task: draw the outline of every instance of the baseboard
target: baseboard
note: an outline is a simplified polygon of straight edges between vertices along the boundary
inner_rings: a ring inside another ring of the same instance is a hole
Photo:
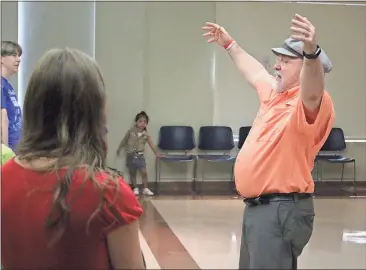
[[[195,191],[192,182],[182,181],[170,181],[168,182],[160,182],[158,189],[155,183],[149,183],[149,188],[154,191],[158,195],[191,195],[199,193],[199,194],[212,195],[237,195],[237,193],[233,182],[223,181],[204,181],[203,183],[199,181],[196,184]],[[336,196],[334,197],[343,196],[350,196],[354,195],[354,191],[352,182],[328,181],[319,181],[315,183],[315,195],[326,196]],[[366,196],[366,181],[361,182],[357,182],[356,187],[356,195],[361,196]]]

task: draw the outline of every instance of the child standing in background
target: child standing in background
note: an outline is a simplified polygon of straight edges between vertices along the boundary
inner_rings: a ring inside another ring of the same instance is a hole
[[[144,154],[146,142],[147,142],[157,157],[161,157],[161,156],[154,145],[149,134],[148,133],[146,128],[149,121],[148,115],[143,111],[136,115],[135,120],[135,124],[126,134],[120,144],[117,151],[117,155],[120,156],[121,149],[125,147],[126,153],[126,165],[129,171],[130,177],[131,182],[133,189],[135,195],[139,195],[140,191],[137,186],[136,179],[136,175],[139,170],[142,180],[143,187],[142,191],[143,195],[153,196],[154,194],[148,187],[148,178],[146,168],[146,163]]]

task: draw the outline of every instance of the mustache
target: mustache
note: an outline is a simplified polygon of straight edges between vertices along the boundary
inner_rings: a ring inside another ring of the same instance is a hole
[[[276,78],[277,76],[282,78],[282,73],[277,71],[275,73]]]

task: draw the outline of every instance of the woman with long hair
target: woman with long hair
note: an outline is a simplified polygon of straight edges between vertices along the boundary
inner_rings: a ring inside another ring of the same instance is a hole
[[[100,69],[93,59],[80,51],[69,49],[54,49],[47,52],[40,60],[29,81],[23,108],[23,122],[22,137],[18,147],[17,156],[2,166],[2,203],[1,207],[2,223],[1,239],[2,245],[2,263],[5,269],[140,269],[144,268],[138,235],[138,219],[142,214],[142,209],[131,189],[118,174],[109,170],[106,163],[107,149],[106,91]]]

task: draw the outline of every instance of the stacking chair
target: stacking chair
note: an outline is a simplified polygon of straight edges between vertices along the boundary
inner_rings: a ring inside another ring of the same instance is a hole
[[[248,136],[251,129],[251,126],[242,126],[244,127],[240,127],[239,132],[239,137],[238,148],[241,149],[247,137]]]
[[[172,163],[190,163],[194,165],[193,172],[193,176],[187,179],[192,180],[192,189],[195,190],[196,174],[196,156],[188,153],[195,148],[196,144],[195,145],[194,131],[192,127],[188,126],[161,126],[159,134],[158,147],[167,154],[162,157],[156,157],[156,179],[155,183],[156,189],[157,194],[159,190],[160,179],[176,179],[171,177],[161,177],[161,162]],[[170,154],[167,152],[173,152],[184,152],[180,154]]]
[[[340,153],[346,149],[346,144],[343,130],[340,128],[333,128],[330,133],[327,139],[316,158],[316,162],[318,170],[318,177],[320,172],[320,179],[325,180],[332,180],[330,179],[326,179],[322,177],[322,162],[334,164],[341,164],[341,176],[340,180],[342,184],[344,180],[353,180],[353,185],[354,193],[356,190],[356,159],[342,155]],[[353,164],[353,178],[344,178],[344,172],[345,164]]]
[[[219,178],[211,178],[205,177],[204,172],[204,167],[205,163],[232,163],[232,170],[231,174],[230,181],[233,182],[233,170],[235,159],[232,155],[231,157],[230,152],[234,147],[233,133],[231,128],[226,126],[204,126],[200,128],[199,135],[199,143],[198,147],[204,154],[198,154],[198,160],[202,160],[202,176],[201,187],[200,191],[202,192],[203,181],[206,179],[210,179],[214,180]],[[223,153],[217,154],[209,154],[208,151],[219,151]]]

